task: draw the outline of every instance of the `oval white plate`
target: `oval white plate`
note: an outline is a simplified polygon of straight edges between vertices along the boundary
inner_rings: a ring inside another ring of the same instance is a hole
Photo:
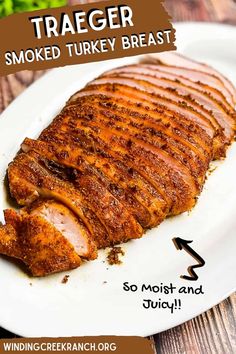
[[[217,169],[209,178],[197,205],[191,213],[166,220],[160,227],[153,230],[140,240],[130,242],[123,246],[125,253],[123,265],[110,267],[105,261],[107,251],[102,251],[96,261],[85,264],[77,270],[67,273],[70,277],[67,284],[61,283],[64,273],[41,279],[31,279],[20,270],[17,265],[4,258],[0,258],[0,326],[23,336],[68,336],[91,335],[139,335],[144,336],[156,333],[177,325],[201,313],[221,301],[235,290],[236,248],[236,214],[235,210],[236,200],[235,186],[236,166],[236,143],[229,150],[227,159],[218,165]],[[11,161],[25,136],[36,137],[62,107],[70,95],[89,81],[107,69],[121,65],[136,62],[138,58],[129,58],[99,63],[68,67],[53,70],[35,83],[14,101],[1,116],[0,123],[0,210],[9,206],[5,189],[4,180],[7,164]],[[236,84],[236,29],[232,27],[206,24],[177,24],[177,44],[180,51],[214,65],[229,77]],[[123,282],[140,285],[144,283],[155,285],[173,283],[176,287],[183,286],[203,287],[204,295],[169,295],[123,291]],[[172,241],[172,237],[180,237],[194,242],[190,246],[205,259],[207,265],[197,270],[200,279],[196,282],[191,282],[180,279],[180,274],[186,274],[187,267],[196,262],[184,251],[177,251]],[[151,299],[155,301],[171,301],[176,298],[181,300],[181,309],[175,310],[172,315],[168,309],[157,309],[147,310],[142,307],[142,299]]]

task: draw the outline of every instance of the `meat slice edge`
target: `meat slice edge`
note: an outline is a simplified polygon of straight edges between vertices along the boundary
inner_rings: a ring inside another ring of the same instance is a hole
[[[188,112],[193,111],[185,118],[191,119],[195,123],[199,124],[208,133],[214,136],[214,145],[215,149],[214,152],[215,158],[225,157],[225,153],[227,145],[227,141],[222,128],[213,115],[202,106],[201,106],[196,102],[189,97],[177,94],[176,92],[172,92],[163,88],[152,85],[146,81],[140,80],[136,80],[130,77],[129,78],[121,77],[110,77],[106,78],[100,78],[90,84],[91,86],[95,85],[97,86],[110,84],[113,86],[119,85],[124,88],[124,90],[128,87],[133,90],[138,90],[140,96],[140,92],[144,95],[148,94],[154,96],[150,99],[160,101],[162,105],[167,105],[173,109],[176,109],[178,112],[178,105],[180,109],[188,109]],[[196,111],[197,115],[193,113]],[[211,131],[213,127],[214,131]]]
[[[118,77],[122,77],[144,81],[147,85],[149,84],[165,90],[170,91],[176,92],[181,95],[188,97],[193,101],[198,103],[200,107],[206,107],[214,116],[220,126],[223,130],[226,142],[229,146],[235,133],[235,120],[230,112],[228,112],[222,106],[221,102],[217,101],[210,96],[192,88],[184,85],[175,81],[163,78],[157,78],[150,75],[146,75],[131,73],[122,73],[122,72],[118,74],[117,73]]]
[[[135,198],[139,204],[136,211],[136,216],[145,229],[146,228],[157,226],[162,221],[165,216],[163,201],[160,195],[157,194],[142,178],[134,169],[131,169],[124,165],[120,160],[116,160],[112,158],[107,151],[96,149],[96,152],[92,153],[88,143],[83,144],[83,136],[78,140],[74,141],[72,136],[65,144],[65,139],[68,135],[61,134],[53,137],[49,142],[44,135],[45,141],[26,139],[25,140],[22,145],[22,149],[26,152],[32,150],[42,154],[52,160],[70,168],[75,168],[80,170],[80,163],[86,162],[103,173],[108,178],[111,183],[108,188],[123,199],[120,189],[126,191],[128,198],[132,197],[130,204],[132,204],[134,199]]]
[[[74,184],[58,177],[55,173],[47,169],[47,160],[34,152],[30,152],[26,154],[24,152],[17,156],[13,163],[9,167],[8,171],[11,193],[20,205],[27,205],[38,199],[39,195],[44,198],[55,199],[68,207],[78,216],[89,230],[94,241],[100,246],[100,242],[106,247],[116,243],[126,242],[131,238],[137,238],[142,236],[143,230],[134,218],[116,202],[112,200],[107,190],[103,198],[99,199],[100,187],[97,187],[96,193],[92,195],[84,193],[90,180],[83,175],[80,181],[83,185],[77,188]],[[97,220],[97,225],[93,225],[91,217],[88,217],[85,212],[86,208],[90,209],[94,214]],[[111,206],[110,213],[106,214],[106,218],[103,218],[103,212],[106,213],[105,208],[109,208],[109,204]],[[117,225],[116,213],[119,213],[120,217],[119,220],[121,222]],[[96,237],[102,233],[105,228],[105,234],[101,237]],[[119,227],[119,232],[116,232],[115,226]]]
[[[218,71],[212,67],[208,65],[198,62],[183,55],[179,53],[170,51],[172,52],[168,52],[148,55],[146,60],[144,61],[146,62],[150,60],[155,63],[156,62],[160,63],[167,66],[172,65],[170,66],[174,65],[178,67],[193,69],[205,72],[214,76],[215,76],[220,79],[230,94],[231,94],[233,102],[236,104],[236,90],[231,81]]]
[[[73,246],[76,252],[80,257],[88,260],[97,258],[97,248],[91,236],[88,231],[80,220],[66,207],[62,204],[57,202],[54,200],[48,200],[40,199],[21,211],[26,215],[39,216],[56,228]]]
[[[224,87],[222,84],[222,89],[223,90],[219,91],[219,84],[217,89],[211,86],[209,82],[205,81],[205,84],[200,81],[192,80],[191,79],[194,75],[194,73],[190,72],[189,75],[185,74],[188,77],[184,77],[178,74],[178,68],[173,67],[171,71],[169,66],[157,65],[129,65],[129,66],[118,68],[108,72],[104,76],[108,75],[109,76],[114,74],[118,74],[120,72],[129,73],[133,72],[137,74],[150,75],[154,77],[168,79],[184,85],[202,92],[203,94],[207,94],[212,96],[215,100],[220,101],[226,110],[230,111],[234,111],[234,104],[228,101],[226,97],[229,97],[225,94],[224,96]]]
[[[64,130],[68,135],[76,137],[80,129],[82,131],[93,139],[95,146],[101,143],[105,150],[121,159],[139,171],[155,188],[163,190],[163,196],[171,201],[173,196],[178,194],[178,203],[173,203],[177,211],[180,205],[182,205],[179,210],[185,209],[188,206],[194,204],[194,196],[196,192],[196,188],[195,183],[190,173],[187,169],[162,151],[158,150],[156,155],[157,149],[144,143],[136,142],[133,138],[134,144],[130,143],[130,137],[117,130],[112,127],[108,127],[100,116],[100,114],[91,107],[79,106],[79,110],[75,107],[66,107],[63,112],[64,116],[60,115],[61,122],[56,122],[55,128],[59,123],[60,130]],[[174,170],[170,169],[170,164],[176,168]],[[50,134],[56,134],[56,131],[51,130]],[[168,193],[164,189],[170,187]],[[159,151],[162,158],[158,157]],[[112,151],[108,149],[112,146]],[[162,185],[167,187],[162,189]],[[92,121],[91,116],[95,119]],[[86,117],[90,117],[88,121]]]
[[[81,260],[71,243],[53,226],[40,216],[25,215],[21,216],[12,210],[6,212],[6,225],[0,226],[0,253],[10,257],[19,259],[25,264],[32,274],[34,276],[39,277],[48,275],[54,273],[70,270],[79,267],[81,264]]]

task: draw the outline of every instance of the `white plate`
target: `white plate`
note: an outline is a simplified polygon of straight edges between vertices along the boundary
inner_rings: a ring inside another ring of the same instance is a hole
[[[130,242],[124,246],[125,254],[123,265],[110,267],[105,261],[106,251],[100,253],[96,261],[85,264],[80,268],[69,273],[70,277],[68,284],[62,284],[63,273],[41,279],[32,279],[27,276],[13,263],[4,258],[0,258],[0,326],[23,336],[68,336],[91,335],[139,335],[144,336],[160,332],[190,319],[223,300],[235,290],[236,248],[236,214],[235,210],[236,200],[235,186],[236,166],[236,143],[229,150],[227,158],[209,178],[197,205],[191,213],[166,220],[160,227],[153,230],[140,240]],[[109,68],[137,61],[137,57],[69,67],[53,70],[35,83],[14,101],[0,117],[0,171],[1,175],[0,196],[0,210],[8,207],[5,189],[3,181],[8,162],[12,160],[25,136],[36,137],[60,109],[71,94],[90,80]],[[232,27],[203,24],[177,24],[177,43],[180,51],[216,66],[236,84],[236,29]],[[168,295],[123,291],[123,282],[141,285],[142,283],[155,285],[172,283],[178,287],[183,285],[196,287],[203,285],[204,295]],[[194,260],[184,251],[177,251],[172,241],[173,236],[193,240],[192,247],[206,260],[206,266],[197,270],[199,281],[191,282],[179,278],[181,274],[185,274],[188,266],[194,264]],[[181,310],[175,310],[172,315],[169,310],[157,309],[147,310],[142,307],[142,299],[165,300],[181,299],[182,305]]]

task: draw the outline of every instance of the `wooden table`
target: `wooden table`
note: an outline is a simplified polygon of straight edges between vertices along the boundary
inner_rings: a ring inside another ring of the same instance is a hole
[[[220,304],[204,314],[182,325],[151,337],[152,342],[157,354],[232,354],[236,353],[236,293]],[[203,1],[193,0],[166,0],[166,6],[175,21],[184,20],[219,21],[227,23],[236,23],[236,0],[207,0]],[[22,72],[6,77],[0,77],[0,112],[4,110],[17,95],[44,73],[42,72]],[[12,338],[14,335],[0,328],[0,338]],[[71,0],[78,4],[79,0]],[[80,0],[82,2],[87,0]]]

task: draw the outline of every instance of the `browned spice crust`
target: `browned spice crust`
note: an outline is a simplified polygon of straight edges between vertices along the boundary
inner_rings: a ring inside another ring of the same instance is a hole
[[[68,281],[70,276],[69,275],[65,275],[61,282],[62,284],[66,284]]]
[[[113,247],[109,252],[107,258],[107,260],[110,265],[120,265],[122,262],[119,257],[120,255],[123,256],[125,255],[125,253],[121,247]]]

